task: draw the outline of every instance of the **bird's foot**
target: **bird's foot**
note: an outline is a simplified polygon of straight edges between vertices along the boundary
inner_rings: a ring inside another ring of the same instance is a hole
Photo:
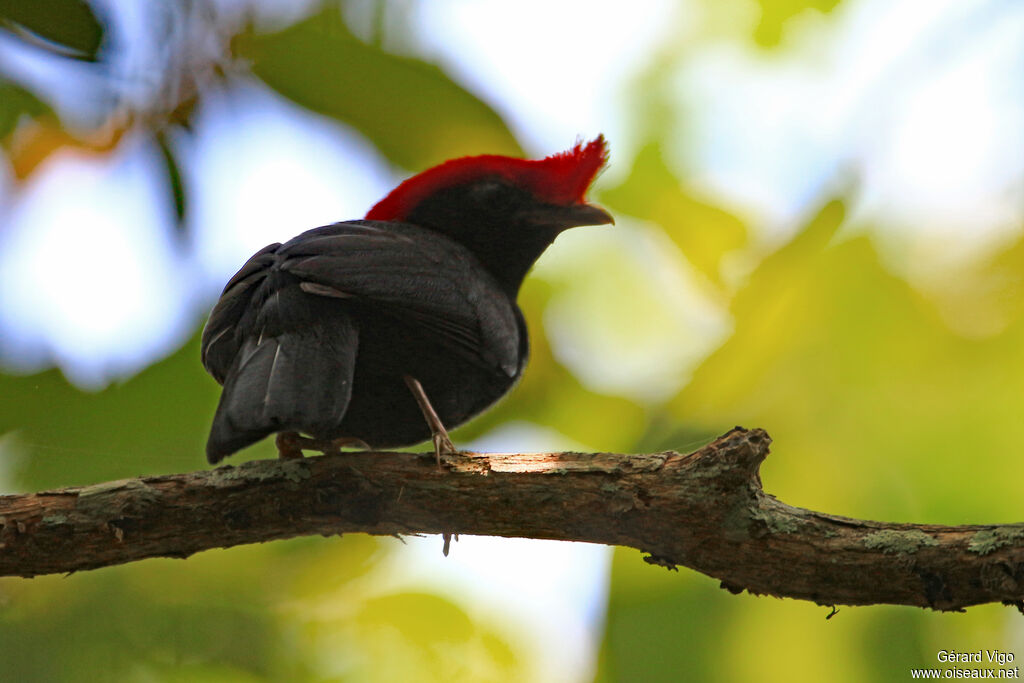
[[[277,434],[276,441],[280,459],[293,459],[303,457],[302,450],[317,450],[325,454],[339,454],[341,448],[353,446],[368,450],[373,450],[367,443],[356,437],[342,437],[331,440],[321,440],[304,437],[295,432],[282,432]]]
[[[303,442],[307,440],[296,432],[281,432],[276,435],[275,443],[278,450],[279,458],[286,460],[303,458],[302,454]]]
[[[443,428],[439,431],[434,433],[432,437],[435,453],[436,463],[439,468],[441,467],[441,458],[442,454],[447,455],[455,455],[459,453],[452,442],[446,431]]]
[[[437,468],[441,467],[441,455],[455,455],[459,452],[454,446],[442,422],[430,402],[420,382],[407,374],[404,380],[414,397],[431,431],[435,453]]]

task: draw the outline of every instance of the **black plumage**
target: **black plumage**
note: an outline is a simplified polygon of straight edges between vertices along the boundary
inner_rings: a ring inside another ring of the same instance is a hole
[[[309,230],[283,244],[272,244],[255,254],[226,285],[201,338],[203,365],[224,388],[206,447],[211,464],[272,433],[304,433],[322,442],[343,438],[360,440],[375,448],[402,447],[433,436],[406,379],[417,379],[440,421],[449,428],[464,423],[503,396],[522,374],[528,355],[527,329],[515,299],[526,272],[561,230],[571,226],[612,222],[606,212],[582,202],[582,194],[605,157],[602,139],[600,160],[571,201],[553,202],[515,174],[486,173],[464,180],[466,162],[503,157],[463,158],[457,177],[438,176],[424,196],[402,210],[401,220],[354,220]],[[565,163],[564,155],[524,164]]]

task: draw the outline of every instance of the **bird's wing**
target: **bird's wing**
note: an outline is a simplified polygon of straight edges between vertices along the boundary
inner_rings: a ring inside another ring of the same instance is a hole
[[[519,371],[520,334],[514,304],[469,251],[444,237],[414,226],[370,221],[352,221],[310,230],[277,249],[277,257],[286,257],[280,268],[301,279],[304,292],[328,297],[353,298],[369,302],[384,312],[430,333],[469,361],[491,368],[499,367],[511,377]]]

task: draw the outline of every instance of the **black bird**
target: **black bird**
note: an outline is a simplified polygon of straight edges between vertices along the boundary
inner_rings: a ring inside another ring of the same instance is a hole
[[[454,159],[406,180],[369,211],[366,218],[320,227],[260,250],[228,282],[201,337],[203,367],[224,386],[207,445],[207,458],[212,464],[276,431],[282,457],[301,455],[301,447],[330,448],[346,442],[376,448],[402,447],[433,438],[436,452],[455,452],[444,428],[464,423],[507,393],[521,375],[528,356],[527,330],[516,297],[527,271],[564,228],[612,223],[609,213],[584,201],[585,192],[608,158],[604,136],[539,161],[489,155]]]

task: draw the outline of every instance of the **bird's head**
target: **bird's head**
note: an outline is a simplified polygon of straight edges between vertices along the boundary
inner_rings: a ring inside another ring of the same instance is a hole
[[[367,213],[366,219],[407,222],[439,232],[469,248],[498,279],[513,289],[518,289],[528,269],[560,232],[571,227],[614,223],[612,218],[605,210],[585,202],[586,191],[609,157],[603,135],[585,144],[579,143],[568,151],[538,160],[528,160],[494,155],[467,157],[447,161],[406,180]]]

